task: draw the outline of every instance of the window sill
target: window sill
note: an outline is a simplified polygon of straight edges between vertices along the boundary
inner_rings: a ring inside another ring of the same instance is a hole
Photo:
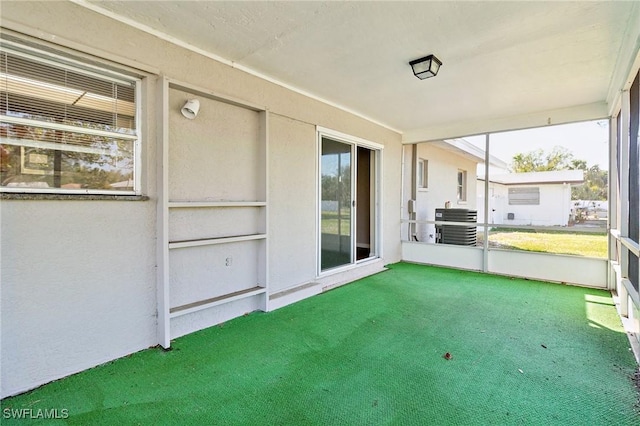
[[[0,200],[29,200],[33,201],[52,200],[94,201],[148,201],[150,197],[143,195],[131,195],[81,194],[64,194],[42,193],[0,193]]]

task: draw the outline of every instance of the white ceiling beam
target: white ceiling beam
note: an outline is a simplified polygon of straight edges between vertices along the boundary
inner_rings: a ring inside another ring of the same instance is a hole
[[[609,117],[607,102],[599,102],[574,107],[543,111],[514,116],[483,120],[467,120],[408,131],[403,133],[403,143],[407,144],[457,138],[486,133],[492,133],[563,124],[601,119]]]

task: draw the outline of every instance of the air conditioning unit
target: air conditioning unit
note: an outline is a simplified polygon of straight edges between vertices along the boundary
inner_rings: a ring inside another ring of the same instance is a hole
[[[477,241],[477,233],[476,229],[477,217],[477,211],[473,210],[456,208],[450,209],[444,209],[440,208],[436,209],[435,216],[436,221],[451,222],[466,222],[475,224],[471,226],[457,225],[436,225],[436,243],[469,246],[475,246]]]

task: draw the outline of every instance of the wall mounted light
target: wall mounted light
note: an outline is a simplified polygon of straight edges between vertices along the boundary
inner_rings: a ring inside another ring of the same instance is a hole
[[[442,64],[440,60],[433,55],[429,55],[419,59],[414,60],[409,63],[411,65],[414,75],[418,78],[422,80],[433,77],[437,74],[439,69]]]
[[[182,115],[188,119],[192,119],[196,118],[200,108],[200,104],[199,100],[195,99],[189,99],[184,105],[181,110]]]

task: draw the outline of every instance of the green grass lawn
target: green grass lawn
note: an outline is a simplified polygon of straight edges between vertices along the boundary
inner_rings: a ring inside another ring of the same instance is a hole
[[[529,251],[574,255],[601,258],[606,258],[608,253],[607,244],[607,236],[604,234],[582,233],[552,232],[532,232],[524,230],[502,230],[500,231],[491,231],[489,235],[489,241],[490,247],[501,248],[506,248]],[[481,232],[478,237],[482,237]]]
[[[340,217],[340,222],[338,219],[338,212],[333,212],[323,211],[321,217],[321,232],[327,234],[334,234],[349,235],[351,231],[351,218],[349,209],[343,209],[342,213]],[[338,231],[338,227],[340,227],[340,234]]]

